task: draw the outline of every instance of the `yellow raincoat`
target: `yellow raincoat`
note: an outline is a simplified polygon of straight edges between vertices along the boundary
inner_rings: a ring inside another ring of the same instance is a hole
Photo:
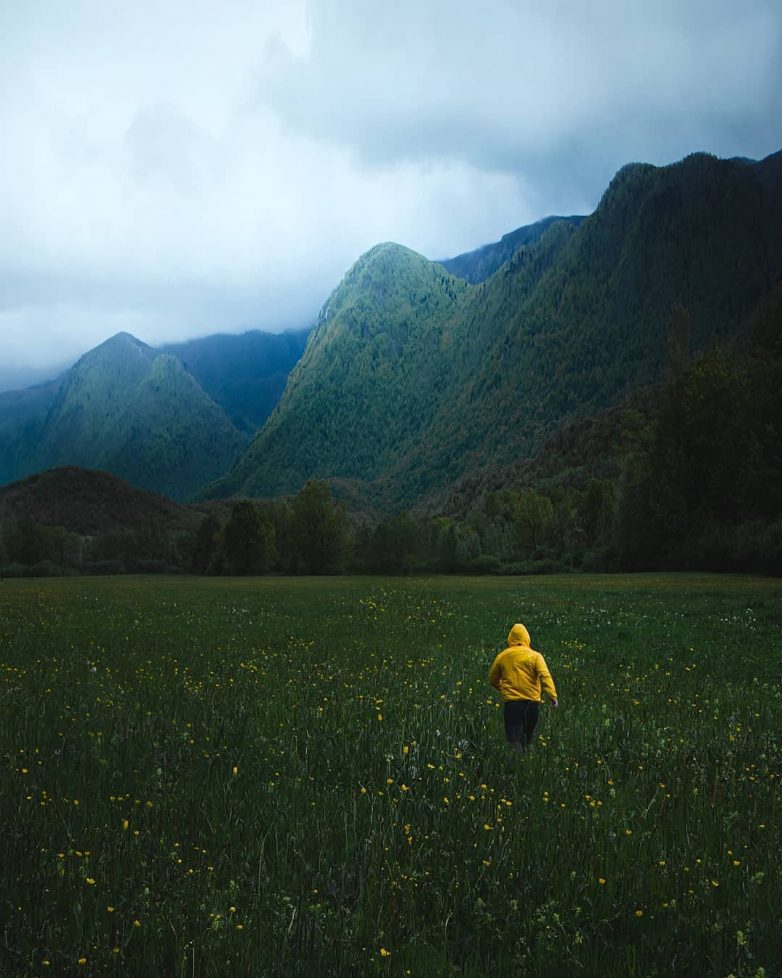
[[[508,647],[496,657],[489,672],[488,682],[498,689],[504,701],[515,700],[527,700],[542,702],[542,691],[546,693],[551,700],[557,700],[556,689],[543,655],[531,648],[529,634],[524,624],[514,624],[508,637]]]

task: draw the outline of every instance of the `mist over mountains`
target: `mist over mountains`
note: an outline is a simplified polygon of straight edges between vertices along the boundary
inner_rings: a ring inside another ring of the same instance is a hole
[[[105,470],[137,486],[174,498],[269,498],[299,492],[309,479],[327,479],[340,497],[377,518],[404,509],[442,513],[469,483],[471,496],[530,478],[531,459],[550,476],[562,461],[550,446],[572,444],[574,431],[597,431],[591,471],[601,472],[601,456],[615,452],[621,410],[639,397],[654,400],[659,382],[712,348],[745,349],[760,309],[777,308],[769,300],[782,280],[782,153],[760,161],[724,160],[698,153],[668,167],[632,163],[617,173],[593,215],[545,219],[466,255],[435,263],[398,244],[380,244],[360,257],[329,297],[312,332],[213,336],[156,350],[122,333],[86,354],[60,378],[32,389],[0,393],[0,482],[63,465]],[[766,331],[775,336],[777,313],[770,313]],[[613,434],[606,444],[608,416]]]

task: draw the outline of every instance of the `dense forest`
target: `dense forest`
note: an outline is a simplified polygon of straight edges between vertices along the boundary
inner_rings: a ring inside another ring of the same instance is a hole
[[[134,526],[105,523],[88,533],[38,523],[18,509],[0,521],[0,574],[166,572],[239,575],[273,573],[539,573],[581,570],[702,569],[782,573],[782,284],[757,313],[747,342],[716,346],[692,360],[689,356],[689,317],[684,309],[675,310],[668,327],[668,365],[665,380],[603,420],[552,441],[515,481],[506,470],[495,476],[502,488],[475,487],[454,497],[449,516],[400,511],[377,522],[350,512],[325,480],[311,480],[295,495],[261,503],[246,499],[209,506],[203,512],[139,493],[122,503],[115,481],[103,487],[119,513],[137,512]],[[98,474],[84,474],[68,491],[85,495],[84,478],[93,492]],[[91,506],[105,513],[101,500]]]

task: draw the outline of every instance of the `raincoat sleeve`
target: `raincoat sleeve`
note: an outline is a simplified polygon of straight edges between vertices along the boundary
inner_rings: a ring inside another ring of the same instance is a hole
[[[498,689],[502,673],[500,664],[501,652],[495,659],[489,671],[488,677],[488,681],[490,685]]]
[[[537,672],[542,687],[546,694],[553,700],[557,699],[557,692],[551,675],[545,660],[541,654],[538,654],[537,663]]]

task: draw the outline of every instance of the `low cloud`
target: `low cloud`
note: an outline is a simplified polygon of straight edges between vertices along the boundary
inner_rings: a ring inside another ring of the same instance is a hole
[[[663,164],[700,148],[724,155],[762,155],[780,148],[780,17],[777,4],[764,0],[639,4],[610,0],[585,7],[573,0],[548,5],[495,0],[479,5],[458,0],[385,4],[344,0],[237,1],[219,9],[205,0],[173,0],[108,7],[98,0],[38,4],[5,5],[0,12],[0,122],[5,136],[0,165],[0,335],[4,344],[0,367],[43,367],[73,358],[121,328],[152,344],[213,332],[308,326],[333,287],[360,253],[383,239],[399,241],[431,257],[452,256],[547,214],[591,211],[616,168],[635,158]]]

